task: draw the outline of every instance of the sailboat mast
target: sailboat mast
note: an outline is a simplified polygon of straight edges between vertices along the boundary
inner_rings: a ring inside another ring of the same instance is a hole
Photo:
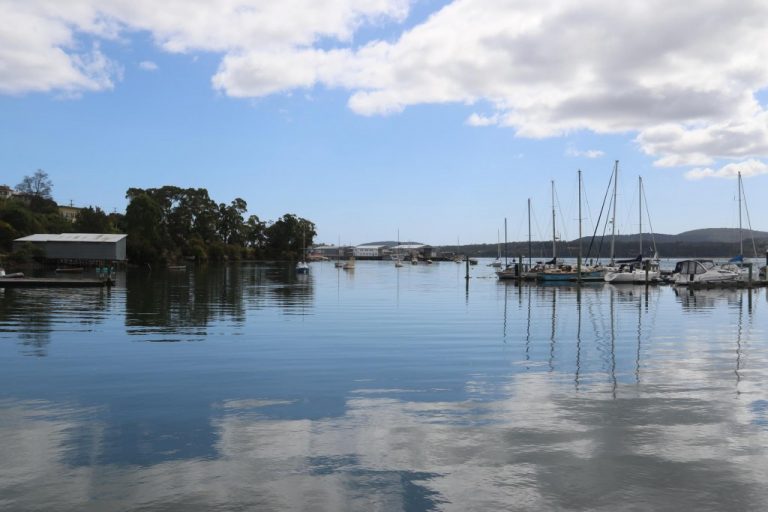
[[[532,252],[531,229],[531,200],[532,199],[528,198],[528,259],[529,269],[531,268],[532,258]]]
[[[578,170],[578,190],[579,194],[578,207],[578,224],[579,228],[578,233],[578,248],[577,271],[577,279],[580,284],[582,278],[581,274],[582,262],[582,177],[581,170]]]
[[[639,246],[641,258],[643,253],[643,247],[642,224],[642,177],[638,175],[639,191]]]
[[[551,190],[552,200],[552,259],[555,260],[556,258],[556,228],[555,205],[555,189],[554,180],[552,180],[551,183],[552,192]]]
[[[611,236],[610,257],[610,263],[613,267],[615,260],[615,241],[616,219],[616,211],[617,193],[618,171],[618,160],[615,161],[614,176],[613,213],[612,218],[612,232]]]
[[[508,248],[507,227],[507,219],[505,216],[504,220],[505,232],[505,249],[504,253],[505,257],[505,270],[508,266]]]
[[[743,248],[742,222],[742,207],[741,203],[742,199],[742,180],[741,173],[739,170],[738,175],[738,192],[739,214],[739,231],[740,247],[740,251],[739,255],[743,256],[744,253]]]

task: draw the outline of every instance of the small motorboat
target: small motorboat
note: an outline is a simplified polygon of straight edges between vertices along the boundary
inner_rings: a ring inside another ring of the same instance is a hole
[[[694,283],[715,283],[734,282],[740,280],[741,272],[727,269],[715,264],[712,260],[684,260],[677,262],[672,275],[672,282],[677,285],[688,285]]]

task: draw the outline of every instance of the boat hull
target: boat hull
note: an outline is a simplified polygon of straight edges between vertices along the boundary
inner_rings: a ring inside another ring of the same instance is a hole
[[[740,275],[739,273],[727,271],[721,271],[717,272],[708,272],[704,274],[689,275],[687,274],[676,274],[673,278],[674,284],[682,286],[699,283],[720,283],[735,282],[739,281]]]
[[[629,284],[646,283],[646,272],[643,270],[636,270],[629,272],[609,272],[605,274],[604,279],[607,282],[615,284]],[[657,282],[660,278],[660,273],[657,271],[649,271],[647,274],[647,280],[650,282]]]
[[[579,280],[578,272],[542,272],[538,274],[538,280],[545,282],[574,282]],[[595,281],[604,279],[602,271],[589,271],[587,272],[581,272],[581,281]]]

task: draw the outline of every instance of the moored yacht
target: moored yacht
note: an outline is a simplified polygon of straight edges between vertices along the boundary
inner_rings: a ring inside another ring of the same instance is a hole
[[[677,285],[688,285],[694,283],[713,283],[734,282],[739,280],[740,272],[727,269],[715,264],[712,260],[684,260],[677,263],[672,275],[672,282]]]

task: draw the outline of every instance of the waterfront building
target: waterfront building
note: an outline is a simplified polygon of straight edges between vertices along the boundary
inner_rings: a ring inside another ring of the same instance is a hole
[[[389,257],[391,250],[389,246],[385,245],[361,245],[354,247],[353,254],[355,258],[362,259],[383,259]]]
[[[106,261],[113,262],[126,260],[126,244],[127,234],[100,234],[67,233],[63,234],[36,234],[13,240],[13,247],[16,251],[24,244],[31,244],[42,249],[46,259],[51,260],[79,262],[91,262]]]

